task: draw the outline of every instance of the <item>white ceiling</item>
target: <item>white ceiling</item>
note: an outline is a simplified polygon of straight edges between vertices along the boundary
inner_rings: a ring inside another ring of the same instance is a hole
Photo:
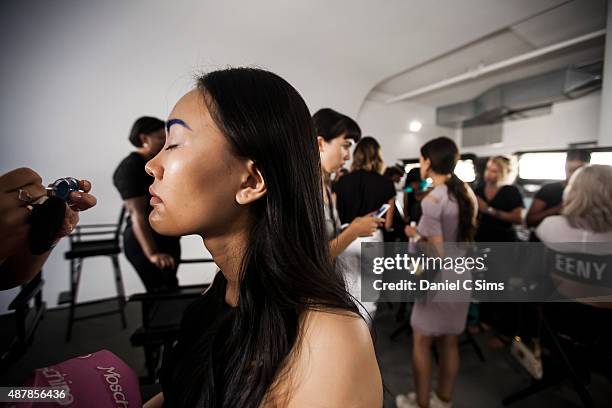
[[[126,86],[134,92],[159,90],[171,102],[178,96],[168,90],[172,83],[190,78],[193,71],[231,65],[257,65],[268,68],[284,76],[301,91],[312,110],[325,106],[331,106],[355,116],[367,94],[384,79],[450,52],[561,4],[564,0],[373,0],[242,1],[236,0],[212,1],[190,0],[171,3],[164,1],[121,1],[87,2],[34,0],[29,2],[2,2],[0,13],[0,47],[3,51],[0,84],[15,92],[18,103],[23,90],[19,85],[25,83],[31,90],[41,92],[49,87],[48,79],[53,78],[58,89],[49,90],[47,99],[59,104],[81,99],[74,95],[63,96],[59,85],[68,80],[70,86],[83,90],[92,85],[101,87],[112,102],[125,97]],[[407,89],[399,85],[390,91],[397,94]],[[122,77],[120,85],[107,77]]]
[[[383,93],[388,98],[473,70],[480,64],[487,65],[529,52],[533,50],[605,28],[606,22],[606,0],[575,0],[569,2],[565,2],[549,11],[536,14],[508,27],[501,27],[497,32],[403,71],[379,83],[373,90],[371,98],[380,100]],[[432,106],[439,106],[467,100],[473,98],[490,88],[503,83],[539,74],[570,65],[592,62],[603,58],[604,50],[604,39],[600,38],[495,73],[413,98],[413,101]]]

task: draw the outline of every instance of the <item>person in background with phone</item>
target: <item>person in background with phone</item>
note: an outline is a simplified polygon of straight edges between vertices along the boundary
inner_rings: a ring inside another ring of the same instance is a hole
[[[384,204],[388,204],[390,208],[385,215],[385,229],[389,230],[392,226],[395,207],[395,188],[392,180],[383,176],[384,166],[380,145],[374,138],[369,136],[361,139],[356,145],[350,173],[342,178],[335,186],[333,191],[336,195],[338,212],[342,223],[348,223],[357,217],[366,215],[377,210]],[[377,231],[381,237],[383,232]]]
[[[373,137],[364,137],[356,145],[350,173],[342,178],[335,186],[334,192],[336,196],[338,212],[342,223],[349,223],[359,217],[367,216],[373,212],[379,217],[384,219],[384,228],[389,231],[392,227],[395,208],[395,189],[393,181],[383,176],[384,166],[380,145]],[[358,295],[361,291],[360,267],[361,259],[361,242],[383,242],[383,232],[378,227],[372,236],[358,238],[350,243],[342,257],[343,264],[346,270],[347,282],[350,288]],[[373,319],[376,309],[376,302],[362,302]],[[377,211],[384,205],[386,209],[382,213]]]
[[[362,237],[371,237],[385,220],[381,218],[373,217],[376,207],[370,213],[355,218],[344,227],[340,221],[336,205],[336,200],[329,184],[330,175],[338,171],[350,157],[350,150],[352,143],[358,141],[361,137],[361,130],[356,122],[350,118],[330,108],[325,108],[316,112],[313,116],[313,122],[315,127],[320,156],[322,185],[327,238],[329,239],[330,254],[335,261],[335,267],[343,272],[348,283],[348,273],[343,259],[338,259],[350,244]],[[348,290],[355,298],[360,299],[360,294],[353,285],[348,284]],[[369,321],[366,311],[360,308],[361,313]],[[339,180],[341,181],[349,175],[345,175]]]
[[[127,258],[133,266],[141,279],[147,291],[171,290],[178,287],[178,281],[176,276],[181,250],[179,238],[175,237],[165,237],[152,230],[148,220],[148,216],[152,210],[150,202],[152,198],[149,189],[154,177],[149,176],[145,170],[145,163],[159,153],[164,145],[165,141],[165,123],[159,119],[152,117],[140,117],[133,125],[129,136],[129,140],[136,150],[128,155],[119,165],[115,171],[113,177],[114,184],[124,201],[124,205],[128,213],[127,225],[123,233],[124,251]]]

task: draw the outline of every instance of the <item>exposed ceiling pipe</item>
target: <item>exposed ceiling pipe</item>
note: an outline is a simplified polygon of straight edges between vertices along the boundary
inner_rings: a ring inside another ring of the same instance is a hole
[[[556,51],[565,48],[605,35],[607,30],[603,29],[539,49],[502,61],[485,66],[481,64],[477,68],[451,78],[445,79],[436,83],[387,99],[384,103],[389,104],[412,98],[430,92],[485,75],[526,61],[531,60]]]

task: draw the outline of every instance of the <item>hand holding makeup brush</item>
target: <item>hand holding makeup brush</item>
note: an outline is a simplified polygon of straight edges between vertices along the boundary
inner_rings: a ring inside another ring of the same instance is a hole
[[[49,207],[51,203],[43,204],[48,197],[50,189],[43,186],[41,176],[30,168],[19,168],[0,176],[0,289],[5,289],[29,281],[41,268],[48,256],[53,245],[64,236],[70,234],[80,219],[78,212],[93,207],[96,203],[96,198],[89,193],[92,184],[85,180],[78,181],[78,191],[70,192],[66,202],[53,203],[57,227],[47,240],[48,244],[37,245],[38,251],[32,251],[32,241],[36,241],[40,232],[53,222],[42,217],[38,222],[34,222],[36,213],[41,213],[42,206]],[[31,237],[36,231],[37,237]]]

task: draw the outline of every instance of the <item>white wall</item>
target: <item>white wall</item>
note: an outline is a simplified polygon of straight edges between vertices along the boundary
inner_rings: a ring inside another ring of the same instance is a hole
[[[455,129],[437,126],[435,122],[435,109],[415,102],[404,101],[388,105],[384,104],[385,95],[373,92],[365,101],[360,110],[357,120],[362,129],[362,134],[375,137],[381,145],[384,161],[387,166],[392,165],[401,159],[418,158],[421,145],[434,137],[445,136],[455,139]],[[408,125],[411,120],[418,120],[424,125],[418,133],[409,132]]]
[[[179,2],[153,1],[34,0],[26,2],[2,2],[0,6],[0,49],[2,56],[0,67],[0,90],[3,100],[0,106],[0,174],[19,166],[31,166],[48,182],[67,176],[90,179],[99,206],[82,214],[82,223],[115,222],[120,205],[120,199],[111,182],[112,171],[131,148],[126,139],[132,122],[143,114],[165,118],[175,102],[193,83],[193,74],[229,65],[256,65],[272,70],[285,78],[301,92],[311,110],[330,106],[354,117],[368,92],[383,79],[489,34],[556,4],[562,0],[543,0],[537,3],[526,0],[465,0],[459,3],[451,0],[434,8],[428,0],[390,0],[383,3],[357,0],[287,2],[280,0],[248,2],[234,0],[216,1],[187,0]],[[94,260],[85,264],[80,298],[84,300],[114,295],[108,260]],[[45,300],[53,307],[59,291],[68,289],[68,263],[62,258],[67,242],[61,242],[45,266]],[[376,114],[370,115],[365,110],[363,117],[364,130],[378,137],[390,130],[391,139],[383,144],[389,163],[404,154],[391,153],[406,148],[409,155],[422,142],[391,138],[402,132],[397,123],[376,125]],[[121,259],[128,293],[140,291],[142,287],[130,266]],[[202,243],[192,239],[184,245],[185,257],[201,255]],[[0,292],[0,314],[15,292]]]
[[[474,153],[481,156],[496,154],[510,154],[520,150],[539,150],[565,148],[571,143],[597,141],[599,132],[599,122],[601,93],[597,92],[578,99],[557,103],[552,106],[552,110],[550,114],[527,119],[504,122],[502,128],[502,143],[496,145],[465,148],[464,151]]]
[[[571,143],[597,141],[598,137],[601,93],[597,92],[581,98],[554,104],[550,114],[531,118],[504,122],[502,126],[502,143],[488,146],[461,148],[462,152],[485,156],[495,154],[510,154],[522,150],[537,150],[565,148]],[[415,102],[403,102],[385,105],[380,94],[373,94],[365,101],[357,118],[364,134],[374,136],[381,144],[385,163],[391,165],[399,159],[418,157],[420,146],[432,138],[444,135],[455,139],[460,145],[461,137],[461,130],[437,126],[435,122],[435,109]],[[423,128],[417,134],[409,132],[408,124],[413,118],[423,122]]]

